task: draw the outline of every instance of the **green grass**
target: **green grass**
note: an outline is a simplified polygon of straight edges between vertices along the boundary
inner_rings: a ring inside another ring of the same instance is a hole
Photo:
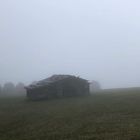
[[[18,97],[0,98],[0,140],[140,140],[140,88],[134,88],[131,89],[105,90],[101,92],[87,97],[71,98],[54,100],[38,102],[32,102],[23,97]]]

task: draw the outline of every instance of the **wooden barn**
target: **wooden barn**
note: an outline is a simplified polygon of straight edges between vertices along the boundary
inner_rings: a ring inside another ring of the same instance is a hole
[[[74,76],[70,75],[54,75],[48,78],[34,83],[26,87],[25,86],[27,93],[27,97],[32,100],[39,100],[55,98],[68,97],[73,96],[88,95],[89,93],[89,84],[87,80]]]

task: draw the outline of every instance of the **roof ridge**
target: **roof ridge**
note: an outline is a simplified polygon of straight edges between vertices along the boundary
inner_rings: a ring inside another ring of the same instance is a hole
[[[56,74],[53,75],[49,77],[39,81],[35,83],[31,84],[25,88],[30,88],[39,87],[44,85],[48,85],[55,82],[65,79],[69,77],[75,77],[77,76],[70,75]]]

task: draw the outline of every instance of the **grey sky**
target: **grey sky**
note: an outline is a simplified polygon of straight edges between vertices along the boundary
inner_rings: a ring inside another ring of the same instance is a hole
[[[98,80],[104,88],[137,86],[140,86],[140,10],[139,6],[140,2],[139,0],[75,0],[26,0],[22,1],[16,0],[0,0],[0,84],[9,81],[16,83],[20,81],[27,83],[47,77],[53,74],[73,74],[92,80]]]

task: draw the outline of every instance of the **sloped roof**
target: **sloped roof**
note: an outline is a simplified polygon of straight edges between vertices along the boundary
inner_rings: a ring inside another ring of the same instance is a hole
[[[40,81],[34,83],[29,85],[30,86],[28,86],[24,88],[31,89],[36,88],[42,86],[46,86],[61,80],[63,80],[70,77],[77,78],[77,77],[70,75],[54,75],[50,77]]]

